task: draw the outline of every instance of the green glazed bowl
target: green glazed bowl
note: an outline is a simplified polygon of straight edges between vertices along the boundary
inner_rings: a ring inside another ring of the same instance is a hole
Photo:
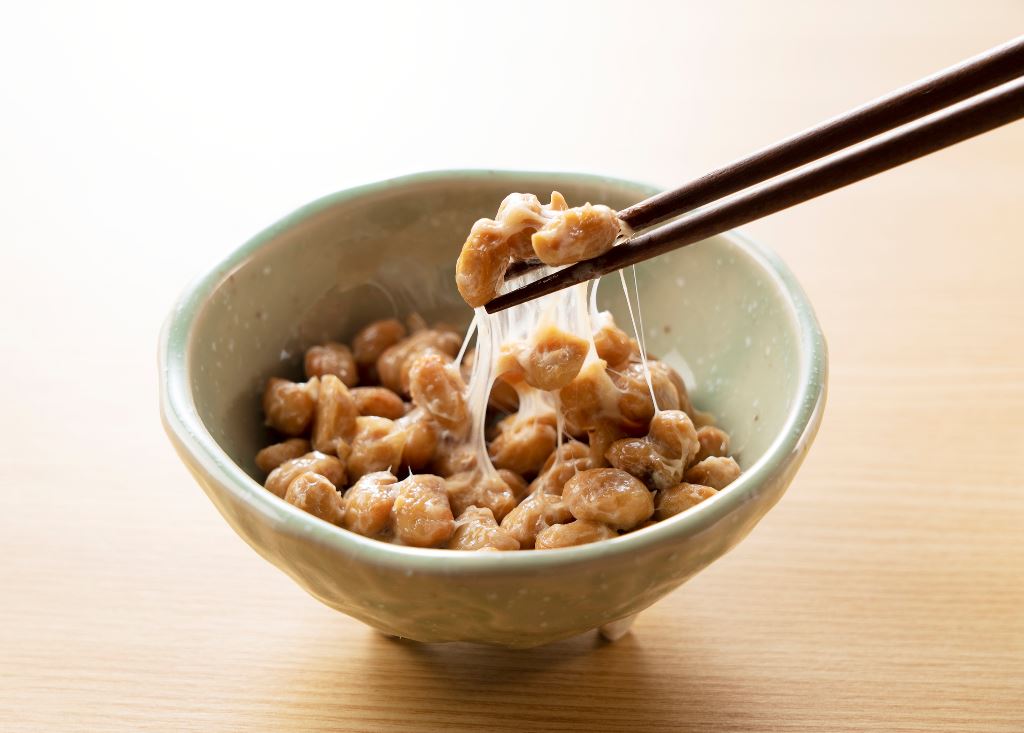
[[[826,390],[826,345],[809,302],[787,267],[769,251],[736,234],[719,236],[636,267],[648,349],[682,371],[697,407],[710,411],[730,434],[743,475],[715,497],[682,514],[642,530],[599,543],[557,550],[489,553],[430,550],[379,543],[320,521],[265,491],[252,457],[267,441],[259,401],[264,380],[273,375],[300,376],[303,348],[325,339],[346,339],[369,320],[417,310],[426,317],[467,323],[471,314],[454,289],[453,264],[474,220],[491,215],[508,192],[563,193],[571,203],[602,202],[618,209],[651,195],[656,189],[627,181],[576,174],[487,171],[445,171],[408,176],[343,191],[311,203],[251,239],[189,288],[167,319],[160,341],[160,392],[163,423],[179,455],[224,518],[251,547],[320,601],[385,633],[424,642],[469,641],[513,647],[535,646],[601,627],[611,637],[628,628],[629,620],[735,546],[782,496],[814,438],[822,416]],[[602,282],[599,299],[628,331],[630,321],[617,274]]]

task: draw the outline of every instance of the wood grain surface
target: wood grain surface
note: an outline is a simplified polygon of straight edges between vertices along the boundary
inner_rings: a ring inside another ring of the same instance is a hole
[[[0,21],[0,344],[0,731],[198,730],[533,731],[1022,731],[1024,721],[1024,125],[1012,126],[747,227],[791,264],[816,306],[831,349],[831,397],[817,442],[787,496],[742,545],[640,617],[632,634],[612,645],[587,636],[527,652],[393,642],[316,602],[239,541],[192,482],[162,434],[157,413],[155,346],[160,322],[185,282],[270,221],[317,195],[372,179],[427,168],[474,166],[597,171],[673,185],[1024,31],[1024,4],[979,2],[517,4],[295,7],[24,4]]]

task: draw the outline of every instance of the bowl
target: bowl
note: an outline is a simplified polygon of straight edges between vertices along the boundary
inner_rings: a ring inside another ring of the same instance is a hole
[[[369,320],[418,309],[425,317],[468,322],[471,314],[454,289],[453,264],[472,222],[491,215],[507,192],[563,193],[571,203],[599,202],[620,208],[653,194],[655,188],[628,181],[578,174],[495,171],[443,171],[408,176],[341,191],[307,205],[252,238],[188,288],[168,318],[161,335],[159,369],[162,420],[176,451],[217,509],[244,541],[318,600],[385,633],[423,642],[465,641],[528,648],[601,627],[611,636],[622,632],[629,620],[734,547],[784,494],[817,432],[825,403],[827,355],[823,336],[807,298],[786,266],[768,250],[735,233],[719,236],[636,266],[648,350],[681,370],[697,408],[710,411],[729,433],[744,474],[724,491],[684,513],[624,536],[589,545],[542,551],[476,553],[395,546],[351,533],[306,514],[263,489],[253,457],[269,439],[262,424],[260,396],[264,380],[273,375],[300,376],[303,348],[330,338],[347,338]],[[600,284],[599,299],[627,329],[630,322],[619,277],[613,274]]]

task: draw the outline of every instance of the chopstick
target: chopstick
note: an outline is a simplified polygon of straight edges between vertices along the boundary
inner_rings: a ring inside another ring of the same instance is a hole
[[[699,241],[803,202],[1017,120],[1024,117],[1024,83],[1023,79],[955,109],[874,142],[730,200],[694,213],[682,219],[629,239],[600,256],[577,263],[496,298],[484,306],[489,313],[497,312]]]
[[[688,216],[660,228],[634,236],[594,259],[580,262],[492,300],[484,308],[493,313],[690,244],[837,189],[1013,121],[1024,116],[1024,87],[1021,80],[850,152]],[[736,162],[695,180],[675,190],[660,194],[620,212],[620,216],[634,229],[656,223],[775,176],[920,117],[1024,75],[1024,36]],[[529,261],[511,266],[509,274],[521,274],[537,266]]]
[[[702,176],[676,189],[660,193],[619,212],[619,216],[634,232],[771,178],[1002,84],[1024,73],[1024,35],[893,92]],[[539,259],[532,258],[511,264],[506,273],[507,280],[543,266]]]
[[[658,194],[619,212],[620,218],[635,230],[655,224],[756,184],[932,113],[1016,78],[1024,73],[1024,35],[886,95],[698,178],[679,188]]]

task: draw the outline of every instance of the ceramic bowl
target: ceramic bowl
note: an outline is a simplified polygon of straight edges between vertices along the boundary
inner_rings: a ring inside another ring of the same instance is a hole
[[[698,408],[712,412],[730,435],[743,475],[723,492],[689,511],[645,529],[599,543],[557,550],[487,553],[429,550],[386,544],[339,529],[297,509],[264,490],[252,457],[267,441],[259,400],[264,380],[273,375],[300,375],[303,348],[328,338],[345,339],[369,320],[417,310],[427,317],[468,322],[471,313],[455,292],[452,266],[473,221],[491,215],[507,192],[563,193],[573,204],[589,200],[621,208],[655,192],[647,185],[589,175],[490,171],[447,171],[409,176],[342,191],[311,203],[258,234],[199,279],[174,306],[160,338],[160,386],[163,423],[177,452],[223,517],[250,546],[320,601],[385,633],[424,642],[467,641],[526,648],[601,627],[621,631],[627,621],[734,547],[782,496],[812,442],[822,416],[826,389],[826,345],[809,302],[787,267],[773,253],[735,233],[716,237],[636,267],[648,349],[681,371]],[[629,319],[617,274],[602,281],[599,298],[628,329]]]

